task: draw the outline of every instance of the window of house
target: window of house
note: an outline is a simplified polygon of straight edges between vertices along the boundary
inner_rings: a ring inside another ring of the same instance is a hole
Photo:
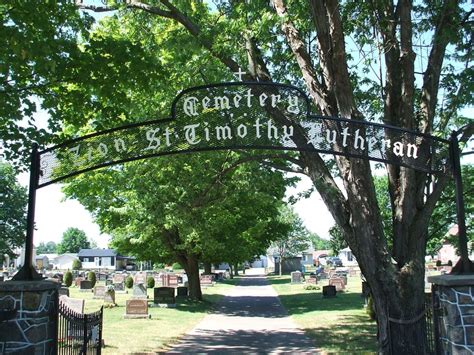
[[[114,266],[115,264],[115,257],[111,257],[111,266]]]

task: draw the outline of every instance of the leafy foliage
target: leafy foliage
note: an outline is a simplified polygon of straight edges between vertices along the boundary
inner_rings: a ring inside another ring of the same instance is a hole
[[[70,287],[72,285],[73,277],[72,272],[68,270],[64,275],[63,280],[64,283],[66,287]]]
[[[26,189],[19,185],[16,179],[16,175],[12,167],[8,164],[4,163],[0,161],[0,249],[0,260],[2,260],[4,253],[12,257],[15,256],[15,249],[19,247],[23,244],[25,239],[26,223],[27,194]]]
[[[91,282],[93,288],[95,286],[96,282],[97,281],[95,272],[91,271],[89,271],[87,275],[87,279]]]
[[[36,249],[36,252],[38,255],[41,254],[56,253],[56,250],[57,246],[55,242],[51,241],[45,243],[44,242],[40,242]]]
[[[82,249],[86,249],[90,248],[90,244],[84,231],[74,227],[69,227],[63,234],[62,241],[58,244],[57,249],[58,254],[71,253],[78,253]]]
[[[127,277],[124,282],[126,288],[132,288],[134,283],[133,277],[131,276],[127,276]]]
[[[74,261],[73,259],[72,268],[74,270],[80,270],[82,268],[82,264],[80,260],[79,259],[75,259]]]
[[[151,289],[155,287],[155,280],[152,276],[148,276],[150,277],[147,277],[147,288],[150,288]]]

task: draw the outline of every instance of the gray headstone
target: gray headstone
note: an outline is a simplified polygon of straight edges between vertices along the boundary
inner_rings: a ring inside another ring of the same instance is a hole
[[[300,271],[296,271],[291,273],[291,283],[301,283],[302,281],[302,273]]]
[[[107,303],[115,304],[115,291],[112,290],[105,293],[104,298],[104,302]]]
[[[69,288],[65,287],[60,287],[62,288],[59,288],[58,292],[59,296],[68,296],[69,298]]]
[[[145,285],[143,284],[134,284],[133,287],[133,297],[136,298],[147,298],[147,290]]]
[[[123,291],[125,290],[125,286],[123,282],[121,283],[115,283],[113,284],[114,286],[115,291]]]
[[[92,282],[88,280],[83,280],[81,281],[80,282],[80,290],[91,290],[92,288]]]

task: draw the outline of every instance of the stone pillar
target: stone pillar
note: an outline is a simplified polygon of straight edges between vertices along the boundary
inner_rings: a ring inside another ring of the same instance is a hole
[[[59,284],[51,281],[10,281],[0,283],[0,354],[55,354],[56,350],[58,306],[58,292]]]
[[[461,354],[474,354],[474,275],[441,275],[428,277],[428,281],[435,285],[434,291],[439,303],[439,310],[435,313],[438,318],[433,320],[437,323],[442,354],[462,355]]]

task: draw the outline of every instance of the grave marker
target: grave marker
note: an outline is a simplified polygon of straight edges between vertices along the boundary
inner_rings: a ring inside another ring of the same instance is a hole
[[[84,292],[92,290],[92,282],[88,280],[83,280],[81,281],[80,282],[80,291]]]
[[[176,288],[177,292],[177,297],[187,297],[188,295],[188,287],[180,286]]]
[[[161,306],[173,307],[176,305],[175,290],[174,288],[170,287],[157,287],[159,288],[154,288],[154,304]]]
[[[329,285],[335,286],[337,292],[343,291],[345,288],[344,280],[342,278],[336,277],[332,277],[334,278],[329,279]]]
[[[202,275],[200,278],[200,282],[201,286],[213,286],[212,275]]]
[[[140,299],[136,298],[138,299],[130,299],[126,301],[126,312],[124,316],[124,318],[128,319],[135,318],[150,318],[149,314],[148,313],[148,304],[146,299]]]
[[[337,294],[336,287],[332,285],[326,285],[328,286],[323,286],[323,297],[325,298],[329,298],[336,297],[336,292]]]
[[[107,289],[106,290],[106,286],[95,286],[94,289],[94,294],[93,298],[96,299],[103,299]]]
[[[109,290],[105,292],[104,298],[104,302],[106,303],[115,304],[115,290]]]
[[[145,284],[146,284],[146,273],[139,273],[135,274],[133,280],[134,278],[134,285]]]
[[[81,314],[85,313],[84,312],[84,308],[85,300],[83,299],[70,298],[70,297],[63,295],[59,297],[60,302],[64,303],[69,308],[74,312]]]
[[[133,298],[147,298],[147,290],[145,285],[141,283],[138,284],[134,284],[133,287]]]
[[[297,283],[301,283],[302,281],[302,273],[299,271],[294,271],[296,272],[291,272],[291,282],[292,284]]]

